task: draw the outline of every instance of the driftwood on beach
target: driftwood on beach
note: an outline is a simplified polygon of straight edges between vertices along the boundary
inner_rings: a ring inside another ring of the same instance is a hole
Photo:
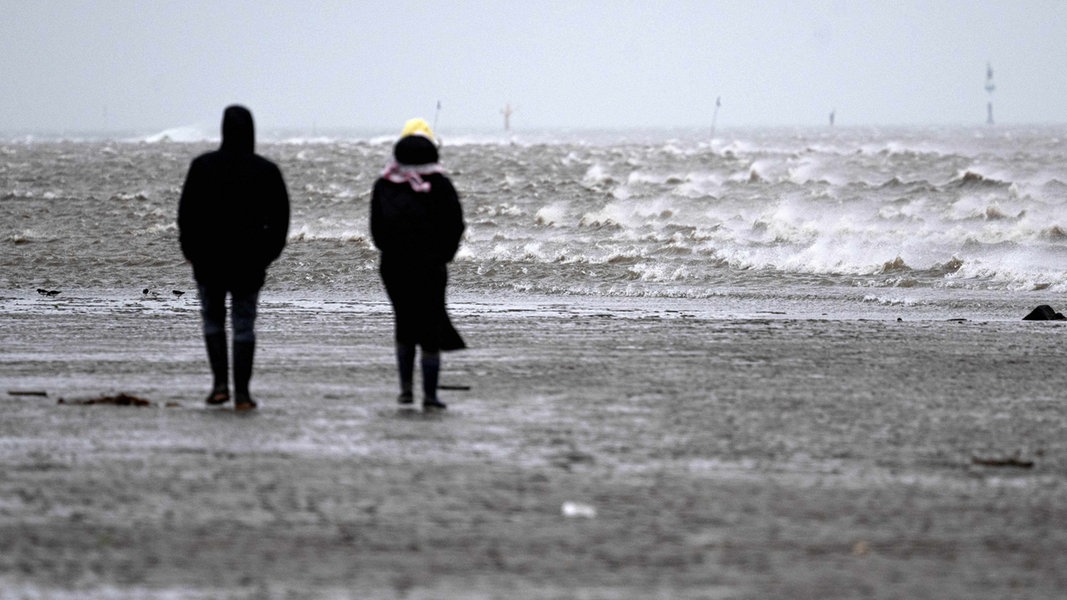
[[[979,466],[996,467],[1009,467],[1029,469],[1034,467],[1034,461],[1022,459],[1018,457],[990,458],[972,457],[972,463]]]
[[[102,396],[94,398],[79,400],[68,400],[61,397],[56,404],[77,405],[100,405],[131,406],[144,407],[154,405],[151,401],[135,396],[123,393],[113,396]]]

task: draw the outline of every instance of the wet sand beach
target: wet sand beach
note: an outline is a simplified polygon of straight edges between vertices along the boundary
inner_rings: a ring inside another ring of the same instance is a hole
[[[45,299],[8,291],[0,324],[0,598],[1057,598],[1067,586],[1067,420],[1063,412],[1062,325],[1003,318],[954,320],[875,310],[872,318],[804,313],[788,306],[767,314],[707,310],[715,302],[566,297],[459,298],[451,312],[472,349],[445,356],[443,384],[471,388],[441,392],[450,409],[439,416],[396,408],[390,312],[379,295],[263,294],[254,392],[262,407],[252,415],[204,407],[208,378],[194,296],[149,298],[73,290]],[[152,407],[82,406],[69,402],[125,392],[152,401]],[[43,390],[47,397],[10,394]]]

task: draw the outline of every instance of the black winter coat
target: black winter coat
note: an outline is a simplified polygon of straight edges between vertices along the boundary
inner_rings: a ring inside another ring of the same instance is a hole
[[[377,180],[373,189],[370,223],[373,241],[380,251],[383,265],[432,266],[445,264],[452,261],[458,249],[465,226],[457,192],[449,179],[441,173],[424,175],[422,179],[432,186],[429,192],[416,192],[406,183],[396,183],[383,178]]]
[[[280,170],[275,163],[254,153],[254,130],[251,113],[240,107],[229,107],[224,114],[221,149],[198,156],[191,163],[179,201],[178,226],[182,252],[192,265],[195,279],[199,283],[237,289],[259,289],[263,284],[268,265],[279,257],[286,243],[290,213],[288,193]]]
[[[441,174],[430,174],[421,177],[432,186],[428,192],[415,192],[408,183],[396,183],[384,178],[377,180],[373,190],[370,221],[372,237],[381,254],[380,272],[395,313],[396,337],[398,342],[409,344],[420,343],[425,351],[465,349],[466,344],[450,322],[445,306],[446,266],[455,256],[465,227],[458,195],[449,179]]]

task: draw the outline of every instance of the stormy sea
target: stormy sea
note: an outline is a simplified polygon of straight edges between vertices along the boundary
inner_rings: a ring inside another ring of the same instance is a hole
[[[721,315],[796,308],[831,315],[883,314],[887,305],[903,315],[915,311],[964,317],[1002,318],[1067,290],[1067,129],[1060,126],[903,129],[764,129],[721,132],[713,140],[700,131],[548,132],[443,136],[442,161],[461,194],[469,229],[451,272],[452,293],[463,296],[685,299]],[[0,145],[0,281],[7,306],[36,300],[36,288],[127,299],[132,291],[188,289],[189,275],[176,244],[175,209],[190,158],[217,145],[217,133],[181,129],[137,139],[10,139]],[[260,141],[257,150],[280,164],[291,193],[292,219],[287,251],[270,272],[269,292],[317,296],[377,289],[376,256],[367,228],[369,190],[390,156],[392,136],[309,137],[275,133]]]

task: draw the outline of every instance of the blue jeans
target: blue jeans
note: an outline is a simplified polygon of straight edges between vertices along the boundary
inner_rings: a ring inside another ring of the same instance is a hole
[[[214,286],[198,284],[198,289],[201,306],[201,313],[203,320],[203,334],[207,336],[225,332],[226,306],[226,294],[230,294],[232,301],[233,342],[255,343],[254,325],[257,313],[259,290],[229,290],[224,286]]]

